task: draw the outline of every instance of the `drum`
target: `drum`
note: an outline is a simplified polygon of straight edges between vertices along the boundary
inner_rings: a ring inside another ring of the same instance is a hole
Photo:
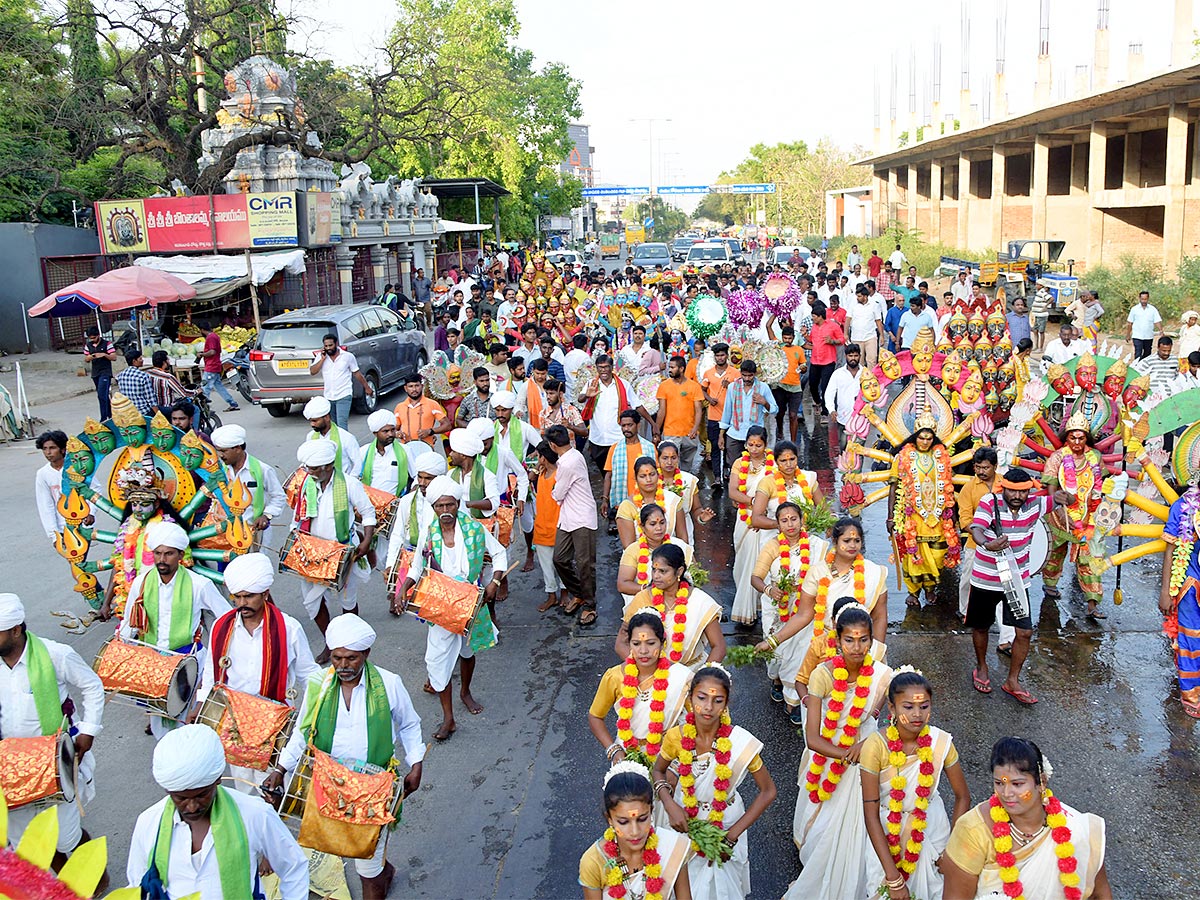
[[[1049,550],[1049,532],[1044,520],[1033,527],[1032,539],[1029,546],[1029,573],[1031,578],[1039,574],[1047,561]]]
[[[512,540],[514,523],[516,514],[515,507],[509,506],[500,506],[493,516],[483,518],[478,520],[481,525],[496,537],[501,546],[507,547]]]
[[[288,505],[294,509],[296,504],[296,498],[307,472],[305,468],[301,467],[296,470],[284,481],[283,486]]]
[[[94,660],[93,667],[111,698],[122,697],[150,710],[153,714],[178,720],[189,711],[198,683],[198,662],[196,656],[160,650],[145,644],[124,641],[114,636],[101,647]]]
[[[394,564],[385,570],[384,577],[388,596],[394,598],[399,594],[413,562],[414,552],[407,549],[401,549]]]
[[[285,704],[234,690],[223,684],[216,684],[200,708],[196,721],[215,730],[221,738],[227,761],[232,765],[263,771],[276,764],[279,755],[289,739],[296,717],[296,710]]]
[[[69,734],[60,731],[51,735],[22,738],[7,738],[0,741],[0,783],[7,806],[11,809],[33,804],[43,808],[58,803],[70,803],[76,799],[76,754],[73,740]]]
[[[280,550],[279,572],[292,572],[307,581],[341,591],[354,564],[351,547],[342,543],[316,537],[310,534],[294,530],[290,532]]]
[[[379,537],[387,537],[391,532],[399,502],[399,497],[388,492],[363,484],[364,489],[376,512],[376,522],[375,535]]]
[[[404,610],[427,622],[438,625],[451,633],[466,636],[482,603],[483,591],[473,584],[456,580],[442,573],[425,569],[415,586],[412,600]]]
[[[279,807],[280,818],[296,833],[301,846],[346,858],[370,858],[374,853],[381,829],[400,817],[403,797],[403,781],[392,772],[364,762],[335,759],[309,745],[288,784]]]

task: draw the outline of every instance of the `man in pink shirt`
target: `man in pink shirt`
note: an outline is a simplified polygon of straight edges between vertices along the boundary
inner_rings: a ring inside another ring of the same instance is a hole
[[[595,625],[597,617],[595,606],[596,584],[595,572],[596,538],[598,523],[596,503],[591,487],[585,458],[574,446],[570,433],[564,425],[553,425],[545,430],[545,438],[558,457],[556,481],[551,495],[560,505],[553,559],[555,570],[571,597],[564,605],[563,611],[570,615],[581,608],[580,627]]]
[[[214,388],[228,404],[226,412],[239,410],[239,406],[224,385],[222,378],[221,343],[219,336],[212,330],[208,322],[203,321],[196,323],[204,338],[204,346],[200,355],[203,359],[202,389],[206,397],[211,397],[211,393]]]

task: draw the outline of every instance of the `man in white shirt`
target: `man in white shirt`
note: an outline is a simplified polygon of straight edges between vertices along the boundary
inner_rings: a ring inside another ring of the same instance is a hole
[[[588,455],[599,471],[603,472],[610,448],[624,440],[618,417],[623,410],[634,408],[641,418],[653,427],[653,421],[628,383],[613,375],[613,359],[606,354],[596,359],[597,376],[585,389],[583,396],[584,404],[581,412],[584,419],[589,425]]]
[[[58,642],[38,637],[27,630],[24,605],[16,594],[2,593],[0,597],[0,701],[0,733],[5,738],[44,737],[75,726],[74,744],[78,765],[76,786],[79,802],[57,803],[58,833],[54,864],[60,870],[71,852],[82,842],[91,839],[81,826],[80,808],[94,797],[94,755],[91,751],[94,739],[101,732],[105,695],[101,680],[73,648]],[[38,803],[8,810],[8,838],[15,847],[34,816],[44,808]],[[64,707],[72,692],[78,703],[72,721],[64,724]],[[107,882],[107,872],[101,880]]]
[[[155,565],[142,571],[131,584],[119,631],[122,640],[139,640],[165,651],[189,653],[198,641],[201,633],[203,611],[208,610],[216,619],[230,610],[230,606],[211,581],[180,565],[189,542],[187,533],[177,524],[160,520],[147,529],[145,548],[153,553]],[[152,734],[160,739],[176,722],[155,715],[151,720]],[[186,610],[186,618],[176,622],[174,615],[177,610]]]
[[[335,445],[335,462],[344,474],[353,476],[357,472],[360,453],[360,445],[352,433],[332,421],[330,402],[322,396],[308,401],[303,410],[303,415],[309,422],[312,430],[305,439],[311,442],[326,438]]]
[[[1060,328],[1060,337],[1051,341],[1045,346],[1041,362],[1043,373],[1047,371],[1050,365],[1055,363],[1064,365],[1071,360],[1083,355],[1091,349],[1090,342],[1074,339],[1074,329],[1070,323],[1064,321]]]
[[[341,428],[348,428],[348,420],[353,394],[353,380],[357,379],[367,395],[373,394],[373,390],[362,374],[353,354],[340,348],[336,334],[324,335],[322,348],[309,368],[310,375],[322,374],[323,382],[323,397],[331,403],[334,419]]]
[[[1127,317],[1126,339],[1132,341],[1134,348],[1134,359],[1139,360],[1150,356],[1155,336],[1162,331],[1162,318],[1157,308],[1149,303],[1150,296],[1148,291],[1141,291],[1137,303],[1131,307]]]
[[[154,780],[169,795],[138,815],[131,839],[126,874],[129,886],[137,889],[150,869],[154,869],[152,880],[168,886],[172,897],[200,896],[208,900],[242,900],[255,895],[258,889],[260,865],[266,864],[280,879],[280,896],[290,898],[307,898],[309,889],[308,859],[277,814],[260,798],[226,789],[219,784],[225,768],[225,752],[218,733],[207,725],[186,725],[168,735],[155,747],[152,769]]]
[[[369,580],[371,570],[365,558],[370,550],[377,520],[375,509],[358,479],[342,473],[335,468],[335,447],[330,440],[304,442],[297,452],[297,459],[307,472],[294,498],[294,528],[320,538],[346,545],[354,561],[341,592],[318,582],[306,582],[301,592],[306,611],[324,635],[330,619],[329,604],[336,603],[340,611],[357,611],[357,597],[360,586]],[[317,657],[318,665],[328,663],[330,650],[328,646]],[[362,533],[361,539],[355,524],[356,515],[361,519]]]
[[[45,431],[37,437],[35,443],[47,461],[35,474],[35,499],[40,521],[47,538],[53,541],[64,529],[66,524],[57,507],[61,492],[63,469],[65,462],[68,436],[60,430]],[[94,524],[94,516],[89,514],[84,521],[85,526]]]
[[[311,677],[320,673],[301,624],[278,608],[270,593],[276,569],[270,558],[261,553],[250,553],[233,558],[224,572],[225,584],[234,607],[215,621],[210,633],[210,641],[202,653],[201,671],[206,673],[195,699],[197,709],[203,705],[217,683],[231,690],[294,707],[297,694],[305,688]],[[252,794],[263,773],[256,769],[231,764],[230,769],[234,789]]]
[[[847,306],[848,320],[846,324],[849,340],[858,345],[865,356],[867,366],[873,366],[877,361],[879,348],[882,337],[882,316],[877,306],[870,298],[868,288],[860,285],[855,292],[855,300]]]
[[[970,278],[970,273],[966,268],[962,268],[951,285],[950,290],[953,302],[966,302],[971,298],[972,292],[972,284]]]
[[[900,244],[896,244],[895,249],[888,258],[888,262],[896,272],[900,272],[907,264],[907,258],[903,252]]]
[[[269,525],[281,515],[286,505],[286,496],[278,475],[273,466],[249,455],[247,451],[247,435],[243,426],[235,424],[221,426],[213,431],[211,440],[223,465],[226,477],[231,482],[239,479],[252,499],[243,516],[244,521],[255,530],[262,533],[262,543],[269,546]]]
[[[840,430],[844,434],[845,426],[853,412],[855,402],[859,394],[859,382],[862,374],[861,361],[861,349],[856,343],[849,343],[845,349],[846,364],[834,370],[827,385],[824,397],[825,408],[831,411],[831,423],[842,426]]]
[[[527,368],[529,362],[541,356],[541,351],[537,339],[537,326],[532,322],[526,322],[521,329],[522,341],[512,353],[512,359],[521,359]]]
[[[504,291],[503,298],[497,309],[496,316],[496,321],[503,334],[507,334],[515,325],[514,311],[518,305],[516,291],[513,287],[507,287]]]
[[[641,374],[641,366],[647,354],[655,352],[646,339],[646,329],[644,325],[636,324],[631,329],[631,342],[620,350],[618,356],[621,364],[627,366],[635,373]]]
[[[415,550],[421,532],[435,517],[426,496],[426,489],[435,477],[446,474],[448,468],[445,458],[432,451],[426,451],[414,461],[416,475],[412,487],[401,499],[398,507],[386,558],[385,571],[392,568],[399,559],[401,550]],[[392,611],[398,614],[398,608],[393,604]]]
[[[576,375],[581,367],[592,360],[586,349],[587,343],[587,336],[579,332],[572,339],[572,348],[564,357],[563,364],[566,393],[565,398],[567,403],[574,403],[576,396]]]
[[[495,478],[500,494],[510,493],[509,499],[526,539],[528,551],[524,571],[532,571],[534,560],[532,537],[535,504],[530,492],[530,481],[524,462],[541,440],[540,433],[528,423],[513,416],[517,396],[509,391],[500,391],[493,396],[492,402],[496,415],[496,420],[475,420],[467,429],[482,441],[483,447],[479,460]]]

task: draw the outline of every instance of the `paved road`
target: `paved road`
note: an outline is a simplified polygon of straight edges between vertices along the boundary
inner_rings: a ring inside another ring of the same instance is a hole
[[[1154,608],[1158,560],[1126,567],[1126,602],[1100,628],[1082,618],[1083,600],[1071,593],[1057,605],[1034,599],[1039,628],[1027,678],[1043,702],[1027,709],[998,692],[984,698],[970,690],[971,640],[955,623],[949,582],[938,606],[911,613],[892,589],[890,663],[915,663],[934,681],[937,722],[955,734],[974,796],[980,800],[988,789],[987,754],[995,738],[1012,732],[1034,738],[1056,765],[1055,789],[1070,804],[1104,815],[1109,825],[1109,873],[1119,898],[1179,897],[1200,884],[1194,859],[1192,813],[1200,802],[1200,763],[1194,726],[1168,696],[1174,676]],[[611,649],[620,603],[613,585],[618,548],[613,538],[600,541],[601,619],[597,628],[581,631],[558,615],[540,616],[534,608],[543,596],[539,576],[514,573],[512,596],[500,611],[501,645],[480,657],[475,694],[487,709],[477,718],[463,712],[453,740],[430,748],[422,790],[409,801],[389,851],[398,871],[393,898],[485,898],[557,900],[577,896],[577,858],[602,829],[599,805],[603,755],[586,728],[586,712],[599,675],[616,661]],[[32,505],[32,480],[41,456],[28,443],[1,447],[0,560],[5,588],[24,596],[34,631],[59,639],[64,636],[50,610],[79,608],[67,567],[43,541]],[[764,760],[780,788],[779,800],[750,833],[754,898],[778,898],[799,870],[789,836],[802,741],[767,694],[765,674],[735,671],[734,718],[765,742]],[[126,706],[109,704],[98,750],[99,795],[85,818],[85,827],[109,837],[110,855],[122,873],[133,819],[160,796],[150,776],[151,739],[142,733],[142,715]],[[429,735],[439,719],[436,700],[422,693],[424,627],[386,614],[381,583],[364,594],[363,613],[380,631],[373,660],[402,674]],[[288,474],[307,425],[298,416],[276,421],[257,408],[228,416],[249,427],[253,451]],[[728,607],[732,599],[729,543],[733,517],[725,510],[698,538],[699,555],[713,573],[712,594]],[[79,396],[35,409],[52,426],[78,430],[95,399]],[[824,430],[804,442],[805,467],[817,469],[827,495],[835,484]],[[868,556],[887,560],[882,508],[867,511]],[[303,619],[297,581],[283,576],[274,592],[284,608]],[[89,660],[109,632],[101,625],[69,639]],[[365,434],[364,419],[353,417],[353,431]]]

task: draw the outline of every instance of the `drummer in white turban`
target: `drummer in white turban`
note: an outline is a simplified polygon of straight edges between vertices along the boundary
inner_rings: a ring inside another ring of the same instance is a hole
[[[471,423],[471,429],[485,442],[482,458],[487,469],[495,475],[506,504],[512,506],[526,537],[527,555],[523,571],[531,571],[533,567],[533,553],[532,536],[535,508],[530,491],[530,479],[524,463],[528,454],[542,439],[534,427],[511,415],[516,396],[512,391],[499,391],[491,398],[496,415],[496,420],[477,420]]]
[[[0,592],[0,712],[0,734],[5,738],[48,737],[60,729],[71,732],[78,766],[76,787],[80,803],[58,803],[58,838],[54,866],[60,869],[71,850],[90,837],[81,828],[80,807],[94,796],[94,755],[91,751],[94,738],[100,733],[105,700],[104,689],[99,677],[72,647],[34,635],[26,629],[24,605],[16,594]],[[8,810],[8,839],[15,847],[33,817],[45,807],[34,804]],[[71,718],[65,720],[66,709],[74,701]]]
[[[404,779],[404,792],[411,793],[420,787],[425,746],[421,734],[421,721],[399,676],[368,661],[376,636],[374,629],[357,615],[346,613],[331,620],[326,635],[332,651],[332,667],[309,682],[300,722],[280,756],[279,765],[271,770],[262,785],[265,793],[277,792],[284,782],[285,773],[295,770],[308,744],[346,764],[363,761],[386,769],[400,741],[409,770]],[[384,828],[372,857],[353,861],[361,879],[363,898],[385,898],[395,870],[385,857],[388,831]],[[373,743],[372,735],[383,738]]]
[[[307,582],[302,592],[305,609],[323,634],[331,618],[327,603],[335,603],[341,611],[356,612],[359,587],[369,580],[371,570],[366,560],[371,545],[376,523],[375,509],[357,478],[343,473],[336,465],[336,448],[332,441],[322,439],[303,443],[297,451],[297,459],[307,471],[293,498],[294,528],[317,537],[346,545],[355,560],[341,592],[320,583]],[[317,662],[323,665],[329,661],[329,650],[327,646],[317,657]],[[356,515],[361,522],[362,535],[355,524]]]
[[[389,542],[387,555],[384,567],[386,572],[392,570],[400,559],[401,551],[414,551],[421,534],[436,518],[426,495],[427,486],[438,476],[444,476],[448,470],[446,460],[435,452],[427,449],[414,460],[416,476],[409,491],[400,499]],[[399,616],[400,610],[396,596],[390,596],[390,612]],[[400,584],[406,571],[406,567],[396,573]]]
[[[241,480],[251,498],[251,503],[243,515],[246,522],[261,532],[266,532],[272,521],[280,516],[286,505],[285,493],[274,467],[247,453],[247,433],[243,426],[236,424],[222,425],[211,433],[211,441],[222,463],[226,477],[231,483],[235,479]]]
[[[234,608],[216,620],[211,630],[209,646],[205,648],[201,670],[206,673],[195,700],[198,709],[204,704],[215,684],[222,684],[231,690],[295,707],[299,705],[295,699],[304,689],[311,677],[320,673],[301,624],[278,608],[270,594],[276,570],[270,558],[261,553],[250,553],[231,560],[224,573],[225,584]],[[235,789],[251,793],[263,774],[260,770],[230,764]]]
[[[347,475],[355,475],[359,464],[360,447],[356,438],[346,429],[340,427],[331,419],[332,408],[329,400],[323,397],[315,397],[308,401],[303,409],[303,416],[308,420],[312,430],[306,438],[310,441],[329,439],[336,447],[336,465]]]
[[[185,725],[168,735],[155,747],[152,766],[153,778],[168,795],[138,816],[131,839],[126,875],[129,886],[136,888],[147,878],[165,888],[171,897],[199,896],[206,900],[241,900],[260,895],[259,868],[264,862],[280,879],[280,896],[287,898],[305,898],[309,891],[308,859],[275,811],[260,798],[228,790],[219,784],[225,768],[224,748],[216,732],[205,725]]]
[[[187,533],[177,524],[159,521],[147,528],[145,547],[153,553],[155,567],[144,570],[132,582],[119,631],[121,639],[142,641],[165,651],[191,653],[202,644],[202,614],[206,609],[215,620],[229,611],[230,606],[212,582],[192,569],[181,566],[189,541]],[[151,732],[159,739],[177,724],[174,720],[155,716],[151,718]]]
[[[483,588],[485,600],[492,601],[505,577],[507,558],[505,549],[481,524],[460,508],[463,495],[463,488],[449,476],[440,476],[432,480],[425,493],[438,519],[422,532],[412,564],[402,588],[404,603],[413,601],[415,584],[420,580],[428,561],[432,560],[442,575]],[[427,634],[426,664],[429,690],[439,695],[444,719],[433,735],[438,741],[447,740],[456,729],[450,685],[456,662],[461,661],[461,701],[473,715],[484,709],[472,696],[470,686],[475,667],[475,651],[494,645],[497,634],[487,605],[481,603],[468,637],[432,623]]]
[[[390,411],[381,409],[374,412],[367,419],[368,427],[374,435],[374,439],[360,449],[356,474],[364,485],[397,496],[407,492],[410,483],[413,461],[404,444],[396,440],[396,429],[395,418]],[[382,569],[388,555],[389,543],[388,538],[376,535],[370,561]],[[428,448],[422,443],[423,450]]]
[[[472,517],[479,519],[492,516],[500,505],[501,488],[494,474],[490,472],[479,458],[484,450],[484,442],[467,428],[459,428],[451,431],[449,437],[450,447],[448,477],[463,486],[463,505]]]

